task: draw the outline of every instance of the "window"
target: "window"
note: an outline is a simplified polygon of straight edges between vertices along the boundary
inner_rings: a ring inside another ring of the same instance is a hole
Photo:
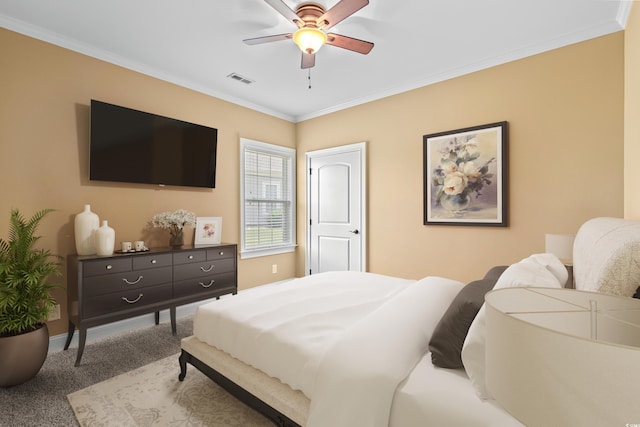
[[[295,150],[293,149],[241,138],[241,246],[241,258],[247,258],[293,251],[295,247],[295,212],[296,208],[295,197]]]

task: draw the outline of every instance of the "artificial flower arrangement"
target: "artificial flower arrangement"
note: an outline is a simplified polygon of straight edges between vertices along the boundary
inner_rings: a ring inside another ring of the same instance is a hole
[[[481,191],[484,185],[491,185],[494,174],[489,172],[489,165],[495,161],[495,156],[478,166],[473,162],[481,156],[476,137],[454,138],[440,150],[441,156],[440,164],[433,170],[432,181],[435,188],[435,197],[437,202],[441,204],[443,197],[456,196],[461,199],[467,199],[471,192],[476,192],[476,198],[481,195]]]
[[[183,230],[185,226],[195,227],[196,223],[196,217],[195,213],[182,209],[172,212],[164,212],[156,214],[152,217],[151,224],[154,227],[168,229],[171,236],[171,246],[181,246],[183,243]]]

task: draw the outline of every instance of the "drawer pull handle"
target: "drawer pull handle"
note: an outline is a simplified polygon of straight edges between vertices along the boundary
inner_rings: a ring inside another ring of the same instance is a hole
[[[109,270],[110,270],[114,267],[113,266],[109,264],[110,265],[106,265],[106,269]]]
[[[194,258],[193,255],[189,255],[188,258],[190,260],[192,260]]]
[[[212,286],[215,282],[213,279],[208,283],[210,284],[204,284],[203,282],[199,282],[200,285],[204,288],[208,288]]]
[[[224,253],[225,252],[221,251],[219,253],[220,256],[224,255]]]
[[[143,294],[141,292],[136,299],[132,301],[126,298],[127,297],[122,297],[122,300],[127,303],[130,304],[134,304],[140,301],[140,300],[143,296]]]
[[[214,266],[213,264],[211,265],[207,268],[201,266],[200,269],[204,272],[209,272],[213,270]]]
[[[151,259],[151,264],[156,264],[157,262],[156,258],[155,260],[154,258],[152,261]]]
[[[122,281],[127,284],[130,285],[134,285],[141,281],[143,278],[143,276],[141,274],[136,280],[132,282],[125,278],[122,278]]]

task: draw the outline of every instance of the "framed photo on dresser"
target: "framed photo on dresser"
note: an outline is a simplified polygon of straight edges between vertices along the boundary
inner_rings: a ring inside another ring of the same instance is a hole
[[[196,222],[196,226],[194,238],[194,245],[221,244],[222,225],[222,217],[197,217]]]

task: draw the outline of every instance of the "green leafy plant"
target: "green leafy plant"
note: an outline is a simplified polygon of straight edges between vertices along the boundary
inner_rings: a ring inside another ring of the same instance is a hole
[[[30,219],[26,220],[17,209],[13,209],[11,213],[8,240],[0,239],[0,337],[17,335],[33,331],[46,321],[50,311],[55,305],[56,301],[50,294],[51,289],[62,287],[58,284],[47,283],[47,278],[51,275],[60,275],[60,256],[54,255],[48,250],[33,248],[40,237],[34,235],[39,223],[53,209],[44,209],[34,214]]]

